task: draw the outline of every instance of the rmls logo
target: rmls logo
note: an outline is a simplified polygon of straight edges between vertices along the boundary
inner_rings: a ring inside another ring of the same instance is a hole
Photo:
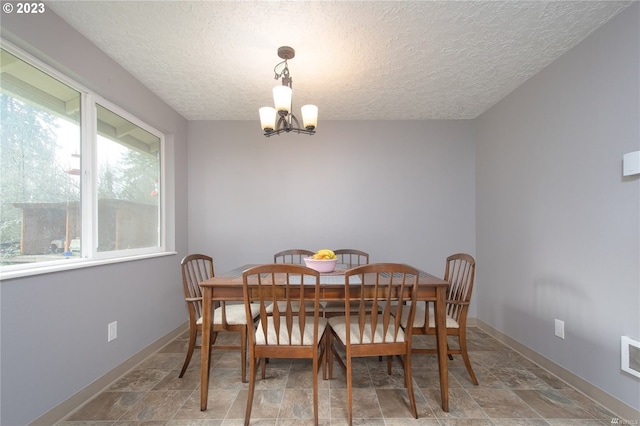
[[[638,420],[633,420],[629,421],[617,418],[612,418],[611,420],[611,424],[620,425],[638,425]]]

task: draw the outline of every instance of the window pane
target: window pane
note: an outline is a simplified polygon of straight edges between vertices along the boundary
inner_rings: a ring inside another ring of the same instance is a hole
[[[0,265],[10,265],[55,260],[79,254],[79,250],[71,250],[73,240],[79,241],[81,228],[80,177],[80,151],[81,147],[80,126],[80,93],[4,50],[0,50],[1,86],[0,101],[0,229]]]
[[[97,105],[98,131],[97,149],[98,169],[98,241],[97,248],[98,252],[153,247],[160,247],[160,234],[159,230],[160,218],[160,138],[128,120],[100,105]]]

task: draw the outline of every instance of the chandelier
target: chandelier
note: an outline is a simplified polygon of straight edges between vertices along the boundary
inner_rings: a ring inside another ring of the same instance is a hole
[[[287,46],[283,46],[278,49],[278,56],[284,60],[274,67],[275,80],[282,79],[282,85],[273,88],[273,95],[275,108],[271,107],[265,107],[259,108],[261,126],[264,131],[264,136],[270,137],[284,132],[288,133],[293,132],[311,135],[315,134],[315,130],[317,123],[318,108],[314,105],[305,105],[301,107],[303,127],[301,128],[298,120],[295,115],[291,112],[292,96],[292,79],[289,72],[287,61],[295,56],[295,50]]]

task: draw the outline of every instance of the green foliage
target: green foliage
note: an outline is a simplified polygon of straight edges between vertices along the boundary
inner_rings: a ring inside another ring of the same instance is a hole
[[[63,202],[79,200],[79,181],[77,176],[71,176],[65,172],[63,165],[59,164],[59,148],[57,144],[56,132],[58,128],[55,116],[15,98],[2,94],[0,98],[0,171],[0,241],[17,241],[20,237],[20,209],[14,207],[14,203]]]

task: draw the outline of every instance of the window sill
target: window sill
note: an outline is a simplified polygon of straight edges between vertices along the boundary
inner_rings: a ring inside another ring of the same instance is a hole
[[[35,263],[32,268],[10,271],[0,271],[0,281],[31,276],[51,273],[91,267],[146,259],[166,256],[177,255],[175,251],[163,252],[105,259],[72,259],[59,262],[52,264],[38,266]]]

